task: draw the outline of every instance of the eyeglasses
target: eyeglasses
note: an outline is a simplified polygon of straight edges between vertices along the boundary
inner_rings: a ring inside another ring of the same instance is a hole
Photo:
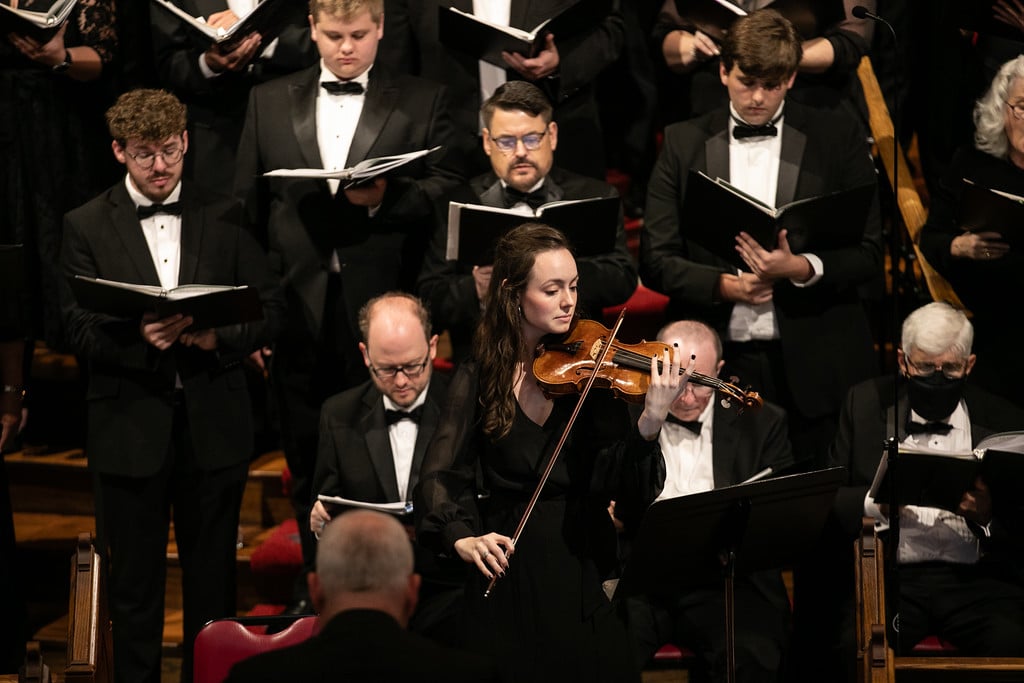
[[[1010,109],[1014,117],[1019,120],[1024,120],[1024,102],[1020,102],[1012,104],[1008,102],[1006,104]]]
[[[393,380],[400,371],[409,379],[414,379],[420,376],[425,369],[429,361],[429,350],[427,355],[422,362],[416,364],[395,366],[377,367],[370,365],[370,369],[376,377],[382,380]]]
[[[913,368],[915,376],[924,377],[929,377],[939,370],[947,379],[957,379],[963,376],[967,365],[966,361],[947,362],[939,364],[931,363],[918,363],[907,358],[908,365]]]
[[[687,383],[683,393],[690,391],[695,399],[704,399],[710,396],[714,392],[714,388],[695,384],[692,381]]]
[[[156,152],[146,152],[132,153],[125,150],[125,154],[131,158],[141,169],[148,170],[152,168],[158,155],[163,160],[166,166],[174,166],[182,160],[184,152],[184,146],[175,147]]]
[[[517,143],[521,142],[526,150],[531,151],[538,149],[547,131],[536,133],[528,133],[520,137],[510,135],[497,137],[489,136],[499,150],[506,154],[514,152],[517,147]]]

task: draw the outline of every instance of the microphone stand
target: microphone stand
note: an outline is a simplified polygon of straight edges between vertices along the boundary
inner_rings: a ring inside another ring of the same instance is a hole
[[[892,397],[894,414],[892,433],[887,435],[885,443],[885,453],[888,475],[893,483],[889,491],[889,507],[890,551],[886,556],[888,590],[885,601],[892,606],[891,613],[897,615],[893,628],[896,642],[893,647],[899,652],[899,630],[898,626],[899,594],[898,567],[897,557],[899,540],[899,511],[897,494],[898,484],[899,421],[901,414],[899,407],[899,372],[897,351],[900,320],[898,279],[900,275],[899,263],[900,243],[898,227],[901,219],[899,200],[899,139],[897,133],[899,118],[899,92],[893,101],[893,135],[892,148],[893,160],[892,169],[893,203],[889,246],[890,254],[893,346],[892,355],[894,380]],[[853,7],[852,13],[856,18],[868,19],[884,25],[892,35],[895,56],[898,60],[899,45],[896,33],[892,25],[882,17],[862,6]]]

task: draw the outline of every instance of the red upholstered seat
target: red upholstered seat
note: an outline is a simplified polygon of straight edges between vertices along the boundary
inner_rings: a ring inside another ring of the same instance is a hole
[[[257,548],[253,551],[250,562],[251,569],[254,573],[263,574],[294,574],[302,568],[303,560],[296,518],[289,518],[276,527],[266,540]]]
[[[659,330],[665,323],[665,310],[669,301],[668,297],[647,288],[641,284],[636,289],[631,297],[623,304],[616,306],[606,307],[603,312],[605,325],[613,326],[621,309],[626,308],[626,315],[619,338],[625,342],[632,343],[638,342],[642,339],[653,340]]]
[[[293,645],[311,637],[319,630],[319,619],[315,616],[296,617],[285,629],[269,634],[263,633],[269,624],[273,625],[280,620],[289,621],[287,617],[219,619],[207,623],[196,637],[194,648],[194,683],[223,683],[234,664],[257,654]]]
[[[958,650],[954,645],[935,636],[929,636],[924,639],[913,648],[913,654],[953,654]]]

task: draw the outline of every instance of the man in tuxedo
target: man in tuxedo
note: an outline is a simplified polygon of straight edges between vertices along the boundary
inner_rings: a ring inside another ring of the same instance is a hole
[[[554,167],[554,153],[560,142],[561,128],[552,119],[552,106],[540,89],[525,81],[511,81],[499,87],[481,110],[484,124],[482,144],[491,166],[491,171],[472,179],[468,186],[461,186],[451,197],[453,201],[517,210],[529,218],[540,205],[553,201],[619,196],[609,184]],[[470,269],[446,258],[447,229],[436,232],[425,258],[418,285],[420,293],[428,303],[439,327],[449,329],[455,358],[465,358],[489,286],[491,266],[475,266]],[[579,258],[580,296],[578,307],[585,315],[600,319],[604,307],[621,303],[631,296],[637,285],[636,271],[627,248],[620,206],[614,251],[600,256]],[[447,215],[446,206],[440,212]]]
[[[155,69],[159,83],[174,92],[188,107],[189,129],[192,151],[185,163],[185,177],[226,194],[231,192],[234,177],[236,153],[243,124],[250,90],[256,85],[310,66],[317,58],[315,46],[309,39],[309,27],[305,2],[291,2],[280,22],[283,28],[273,40],[263,41],[258,33],[249,34],[230,51],[189,29],[181,19],[159,7],[149,9]],[[211,27],[229,28],[256,6],[258,0],[173,0],[175,5],[191,16],[204,18]]]
[[[494,663],[476,654],[445,648],[406,629],[417,602],[421,576],[415,573],[413,553],[403,526],[391,516],[371,510],[353,510],[340,515],[323,529],[317,551],[316,572],[308,574],[309,590],[320,616],[321,630],[310,639],[296,645],[258,655],[235,665],[226,680],[232,683],[251,683],[287,681],[398,681],[436,683],[443,681],[485,683],[499,680]]]
[[[432,335],[429,314],[417,297],[393,291],[370,300],[361,310],[359,319],[363,340],[358,344],[372,380],[327,399],[321,414],[319,447],[313,483],[313,492],[371,503],[411,502],[426,449],[435,431],[447,391],[447,376],[432,374],[432,362],[436,355],[438,335]],[[446,568],[432,554],[417,550],[417,571],[425,578],[419,607],[413,619],[412,630],[453,636],[455,631],[434,628],[454,613],[454,604],[461,593],[464,576],[462,563]],[[331,517],[326,505],[314,500],[309,523],[312,532],[320,532]]]
[[[1018,496],[999,498],[998,482],[981,476],[954,510],[908,505],[899,507],[898,546],[895,550],[898,567],[898,596],[887,595],[888,608],[899,614],[898,651],[906,654],[926,635],[937,635],[954,644],[963,655],[1024,656],[1024,543],[1024,516]],[[848,541],[859,532],[862,516],[875,517],[877,529],[888,529],[890,518],[888,501],[873,498],[868,491],[884,453],[884,439],[896,435],[901,448],[950,453],[970,452],[986,435],[1024,428],[1024,413],[1011,404],[971,384],[973,328],[964,313],[938,301],[917,309],[904,321],[898,359],[901,378],[898,388],[898,407],[893,406],[894,390],[892,377],[879,378],[854,386],[845,402],[831,455],[832,465],[846,467],[850,477],[836,498],[836,515]],[[846,565],[852,587],[852,555]]]
[[[712,399],[716,390],[690,381],[687,390],[673,403],[659,439],[666,466],[666,479],[658,501],[741,483],[757,475],[766,476],[792,465],[792,451],[786,435],[785,412],[768,402],[758,411],[739,412]],[[723,592],[720,583],[691,587],[676,597],[647,595],[625,601],[638,664],[643,667],[663,644],[670,643],[695,651],[711,680],[726,680],[726,651]],[[788,640],[790,606],[780,572],[776,568],[737,578],[735,585],[736,681],[775,681]],[[657,339],[696,356],[695,373],[717,378],[723,366],[721,340],[712,328],[701,322],[685,320],[671,323],[660,331]]]
[[[116,318],[79,307],[67,285],[63,284],[62,305],[70,341],[88,373],[86,451],[94,480],[98,538],[109,559],[108,595],[113,634],[115,680],[160,682],[167,544],[171,519],[181,563],[184,613],[183,680],[192,680],[191,644],[200,627],[209,620],[235,614],[235,558],[240,505],[253,446],[253,425],[241,362],[253,350],[271,342],[283,320],[284,302],[261,248],[242,227],[243,214],[238,202],[181,180],[183,158],[189,147],[184,106],[173,96],[160,90],[136,90],[124,94],[106,114],[115,158],[127,168],[126,179],[66,216],[62,257],[64,273],[169,288],[185,284],[246,285],[258,289],[263,306],[263,320],[212,329],[194,330],[191,316]]]
[[[873,199],[860,244],[810,253],[792,253],[785,231],[780,231],[776,247],[768,252],[743,233],[736,241],[736,249],[751,272],[738,272],[727,260],[685,238],[686,218],[682,211],[690,169],[722,178],[771,207],[877,182],[868,148],[854,123],[837,114],[810,110],[786,98],[801,57],[801,41],[790,23],[774,10],[760,10],[736,21],[722,45],[719,75],[729,94],[730,104],[699,118],[666,127],[663,149],[650,179],[640,255],[640,273],[645,285],[670,296],[669,315],[677,318],[682,312],[709,321],[724,339],[728,370],[786,410],[796,458],[821,464],[834,433],[839,407],[848,387],[877,373],[872,339],[861,300],[862,286],[878,281],[883,270],[877,198]]]
[[[253,88],[239,151],[235,189],[269,250],[273,268],[281,275],[288,303],[288,325],[274,352],[271,375],[280,415],[283,447],[293,479],[292,497],[302,532],[304,556],[311,563],[314,551],[308,525],[312,472],[316,454],[317,425],[322,403],[327,397],[367,380],[367,371],[357,350],[357,312],[369,298],[393,289],[412,289],[427,242],[435,227],[433,204],[459,183],[461,151],[466,149],[452,127],[441,88],[410,76],[396,76],[375,62],[378,41],[383,34],[383,0],[316,0],[310,4],[311,35],[322,58],[316,66]],[[404,166],[393,175],[342,188],[339,181],[302,178],[259,178],[266,171],[283,168],[344,169],[366,159],[437,147],[441,150]]]
[[[606,164],[600,118],[593,84],[605,69],[619,59],[625,39],[625,30],[618,0],[584,0],[566,24],[556,24],[557,35],[549,34],[541,50],[530,59],[515,53],[504,53],[505,64],[498,66],[482,61],[455,45],[441,43],[437,12],[450,6],[494,24],[531,31],[572,4],[561,0],[507,0],[503,2],[484,2],[476,0],[387,0],[388,32],[382,44],[381,61],[405,72],[416,74],[447,86],[453,102],[453,117],[459,129],[475,135],[481,131],[480,107],[502,83],[514,80],[525,80],[539,87],[554,105],[554,119],[563,130],[561,166],[589,177],[605,179]]]

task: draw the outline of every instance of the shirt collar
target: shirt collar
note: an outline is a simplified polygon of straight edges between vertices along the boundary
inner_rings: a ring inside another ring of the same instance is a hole
[[[732,131],[738,121],[749,125],[753,125],[743,119],[737,112],[730,101],[729,106],[730,117],[728,123],[728,131],[731,137]],[[785,99],[780,104],[778,108],[768,120],[768,122],[773,124],[781,129],[784,119],[784,115]]]
[[[320,64],[320,74],[318,82],[331,82],[344,80],[332,72],[326,65],[321,57]],[[365,91],[368,86],[368,81],[370,72],[373,67],[373,63],[366,70],[354,78],[347,81],[361,84]]]

